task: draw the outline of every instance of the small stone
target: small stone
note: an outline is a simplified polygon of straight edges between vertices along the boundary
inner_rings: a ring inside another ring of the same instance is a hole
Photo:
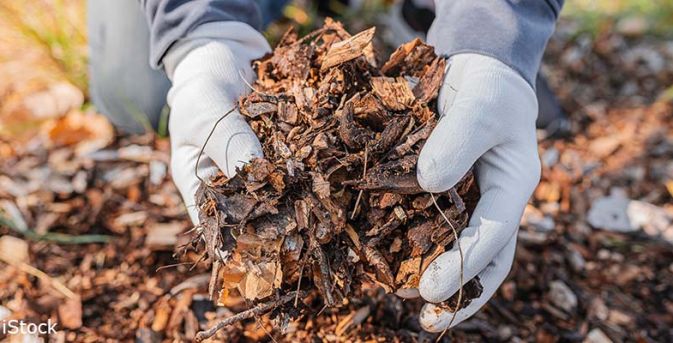
[[[527,230],[519,230],[518,234],[518,238],[521,242],[526,243],[533,245],[538,245],[546,243],[549,237],[547,233],[533,231]]]
[[[167,172],[167,168],[166,164],[160,161],[156,160],[152,160],[149,164],[150,176],[150,180],[151,184],[157,186],[161,184],[166,176]]]
[[[605,304],[603,300],[597,297],[592,300],[589,306],[588,313],[589,311],[589,318],[594,317],[599,320],[603,321],[607,320],[609,314],[609,310]]]
[[[673,214],[661,207],[642,201],[628,199],[622,189],[613,189],[609,196],[600,198],[593,202],[587,216],[587,221],[595,228],[619,232],[633,232],[639,229],[643,229],[646,234],[656,237],[661,237],[673,243]]]
[[[614,152],[621,144],[621,137],[616,135],[612,135],[598,138],[591,141],[588,148],[589,152],[593,155],[598,158],[603,158],[608,156]]]
[[[0,305],[0,321],[2,321],[10,317],[12,313],[10,310],[5,307]]]
[[[504,299],[508,301],[514,301],[514,300],[516,296],[516,285],[517,284],[512,281],[508,281],[508,282],[503,283],[501,287],[500,286],[500,291]]]
[[[660,52],[650,47],[646,46],[639,46],[629,50],[624,56],[624,60],[625,64],[635,66],[644,64],[649,70],[649,72],[656,73],[662,72],[666,66],[666,61],[664,57]]]
[[[58,307],[59,325],[65,328],[70,329],[77,329],[83,326],[82,319],[83,314],[82,309],[82,302],[78,299],[68,299]]]
[[[609,250],[605,249],[600,249],[597,253],[596,255],[599,260],[607,260],[611,258],[611,253]]]
[[[32,333],[27,332],[23,333],[19,333],[15,335],[12,335],[11,339],[7,342],[14,343],[44,343],[45,341],[44,339],[40,337],[37,333]]]
[[[511,327],[506,325],[500,325],[497,330],[498,336],[499,339],[503,341],[507,341],[512,337],[513,333],[513,331]]]
[[[649,29],[649,25],[646,19],[642,16],[633,16],[629,17],[626,17],[618,21],[616,25],[616,30],[623,35],[631,37],[641,36]]]
[[[13,236],[5,235],[0,238],[0,260],[4,260],[5,262],[13,264],[28,263],[30,259],[29,254],[29,247],[28,243],[21,239]]]
[[[558,214],[560,210],[560,204],[557,202],[544,202],[539,205],[539,209],[545,214],[549,216],[553,216],[558,215]]]
[[[627,212],[630,200],[626,196],[622,190],[613,190],[609,196],[600,198],[593,202],[587,216],[587,220],[592,227],[602,229],[620,232],[632,232],[638,229],[633,226],[628,217]]]
[[[148,343],[161,342],[161,338],[160,334],[154,331],[150,328],[138,328],[135,335],[136,339],[135,341],[137,342],[144,343]]]
[[[568,262],[573,270],[573,271],[578,272],[582,272],[585,268],[586,262],[584,258],[581,254],[580,252],[573,248],[570,248],[570,249],[567,254],[567,258]]]
[[[560,154],[558,150],[559,149],[557,149],[553,147],[548,149],[541,155],[541,161],[543,166],[549,168],[553,166],[558,162]]]
[[[144,211],[139,211],[137,212],[130,212],[122,214],[116,218],[115,217],[114,224],[115,226],[119,226],[123,227],[130,226],[139,226],[145,223],[147,219],[147,213]]]
[[[178,237],[184,228],[181,222],[173,222],[169,223],[162,223],[154,224],[148,231],[145,241],[145,246],[146,246],[153,250],[172,250],[177,242],[178,241]]]
[[[88,184],[87,179],[88,177],[87,172],[82,170],[82,171],[77,172],[73,178],[72,179],[72,187],[75,192],[80,193],[80,194],[85,192]]]
[[[593,328],[587,335],[583,343],[612,343],[612,341],[603,331],[598,328]]]
[[[145,146],[133,144],[118,149],[119,158],[138,162],[147,163],[151,161],[153,156],[153,149],[149,146]]]
[[[633,318],[627,314],[621,311],[617,310],[610,310],[609,312],[608,319],[606,320],[612,324],[620,326],[627,326],[632,323],[633,323]]]
[[[552,231],[555,227],[555,223],[553,219],[549,216],[544,215],[541,211],[531,205],[527,205],[524,211],[522,219],[522,224],[529,227],[533,228],[537,231],[542,232],[548,232]]]
[[[552,303],[553,304],[566,312],[571,313],[576,309],[578,302],[577,296],[573,292],[565,283],[559,280],[551,281],[550,285],[549,296]]]
[[[671,226],[671,215],[665,209],[646,202],[634,200],[628,203],[627,215],[632,225],[643,229],[648,235],[658,237],[663,235],[665,239],[665,233]]]

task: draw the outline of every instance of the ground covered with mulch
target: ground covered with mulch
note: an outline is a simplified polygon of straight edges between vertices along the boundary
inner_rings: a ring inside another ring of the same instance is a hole
[[[549,46],[544,69],[565,110],[570,113],[572,126],[570,137],[541,140],[542,180],[525,214],[512,272],[496,295],[478,314],[444,336],[442,340],[543,341],[668,341],[673,339],[673,268],[671,191],[673,187],[673,108],[664,88],[673,84],[673,49],[670,44],[613,30],[594,36],[578,34],[571,23],[561,23]],[[19,146],[0,141],[0,202],[3,220],[0,231],[0,319],[18,318],[38,322],[51,318],[59,322],[61,330],[52,341],[187,341],[219,320],[252,307],[251,301],[238,297],[225,297],[222,307],[215,308],[209,298],[210,267],[203,263],[194,265],[202,256],[195,251],[175,256],[176,247],[190,242],[188,221],[181,200],[168,175],[168,140],[151,136],[117,137],[105,148],[90,149],[68,135],[81,135],[80,123],[73,117],[45,135],[57,144],[45,145],[40,142]],[[418,301],[405,301],[372,285],[340,308],[325,308],[322,312],[284,323],[264,317],[249,319],[221,330],[218,337],[231,341],[369,341],[433,342],[438,335],[423,332],[418,325]],[[306,298],[304,303],[321,302],[320,298]],[[0,337],[13,342],[20,337]]]

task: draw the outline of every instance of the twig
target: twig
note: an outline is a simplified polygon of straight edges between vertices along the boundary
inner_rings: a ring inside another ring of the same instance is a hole
[[[170,264],[161,266],[157,268],[156,268],[155,272],[159,272],[166,269],[179,267],[184,265],[188,265],[192,263],[190,262],[179,262],[181,263]]]
[[[21,270],[36,277],[50,285],[65,296],[70,299],[76,299],[80,297],[69,289],[69,288],[59,281],[51,277],[42,271],[26,263],[22,263],[18,265]]]
[[[266,97],[275,98],[276,96],[262,92],[258,90],[246,80],[241,70],[239,68],[239,75],[241,79],[244,83],[246,85],[250,88],[252,92],[259,94]]]
[[[211,271],[211,277],[210,279],[208,288],[209,298],[211,301],[213,298],[213,294],[215,293],[215,289],[217,282],[219,274],[220,265],[220,261],[216,259],[215,259],[212,264]]]
[[[460,256],[460,285],[456,307],[453,311],[453,315],[446,329],[439,336],[436,341],[438,342],[448,330],[451,326],[455,319],[460,308],[462,301],[463,292],[464,274],[464,258],[463,251],[458,238],[458,234],[456,229],[454,226],[444,213],[439,206],[433,193],[430,193],[433,203],[436,208],[440,214],[450,227],[454,235],[454,238],[458,248]]]
[[[66,297],[70,299],[77,299],[80,297],[69,289],[69,288],[59,281],[51,277],[47,274],[39,269],[28,264],[24,262],[16,263],[4,258],[4,256],[0,253],[0,260],[12,266],[13,266],[26,273],[32,275],[36,277],[46,284],[50,286],[62,294]]]
[[[361,189],[358,194],[354,208],[350,219],[353,220],[359,208],[359,204],[361,200],[361,198],[363,194],[363,190]],[[367,170],[368,156],[368,146],[365,146],[364,157],[364,165],[362,178],[365,179]]]
[[[297,292],[291,292],[275,300],[266,303],[260,304],[252,308],[227,318],[219,322],[208,330],[199,332],[195,338],[195,342],[201,342],[215,335],[220,330],[229,325],[231,325],[240,321],[262,315],[294,299]]]
[[[302,262],[299,277],[297,284],[296,293],[295,291],[296,295],[293,304],[295,308],[298,306],[299,295],[301,286],[301,281],[303,277],[303,274],[306,263],[306,259],[303,259]]]
[[[206,139],[201,147],[198,155],[197,156],[197,160],[196,160],[194,172],[196,177],[200,182],[205,183],[203,179],[198,175],[198,169],[200,161],[200,159],[204,151],[206,146],[213,134],[216,128],[223,119],[224,119],[238,108],[238,106],[234,106],[233,108],[228,111],[217,120],[213,126]]]

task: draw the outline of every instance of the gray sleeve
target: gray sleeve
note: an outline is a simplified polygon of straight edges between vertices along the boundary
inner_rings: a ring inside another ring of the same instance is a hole
[[[246,23],[259,30],[262,22],[260,11],[254,0],[139,0],[149,25],[150,33],[150,65],[154,68],[160,68],[162,64],[162,59],[168,49],[179,39],[185,36],[201,24],[220,21],[237,21]]]
[[[436,1],[436,18],[428,32],[428,42],[434,46],[439,54],[449,56],[465,52],[478,53],[496,58],[519,72],[533,88],[543,53],[548,40],[554,30],[556,21],[561,10],[564,0],[453,0],[451,1]]]

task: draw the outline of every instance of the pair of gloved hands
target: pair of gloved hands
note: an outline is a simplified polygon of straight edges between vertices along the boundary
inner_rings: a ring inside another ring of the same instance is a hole
[[[460,289],[460,258],[457,246],[441,255],[427,268],[420,281],[419,293],[427,302],[420,316],[421,325],[428,331],[438,332],[461,322],[472,315],[490,299],[509,272],[513,260],[519,223],[525,206],[539,180],[540,171],[535,128],[538,101],[532,88],[519,73],[494,58],[472,53],[452,55],[438,100],[441,119],[425,145],[418,160],[417,173],[420,185],[429,192],[443,192],[455,185],[474,164],[482,196],[467,228],[461,233],[460,244],[464,253],[464,282],[479,276],[483,289],[482,295],[457,313],[455,320],[451,321],[453,313],[437,308],[432,304],[446,300]],[[192,221],[198,221],[194,197],[199,182],[193,171],[199,152],[215,121],[234,106],[239,96],[251,91],[241,78],[251,83],[253,75],[249,62],[271,50],[263,36],[245,24],[229,22],[204,24],[172,47],[164,59],[165,68],[173,84],[168,96],[168,103],[172,110],[169,122],[172,148],[172,171],[174,180],[183,196]],[[236,169],[254,157],[262,155],[260,143],[240,114],[232,113],[218,125],[206,147],[198,169],[201,177],[212,175],[218,168],[228,175],[233,175]]]

